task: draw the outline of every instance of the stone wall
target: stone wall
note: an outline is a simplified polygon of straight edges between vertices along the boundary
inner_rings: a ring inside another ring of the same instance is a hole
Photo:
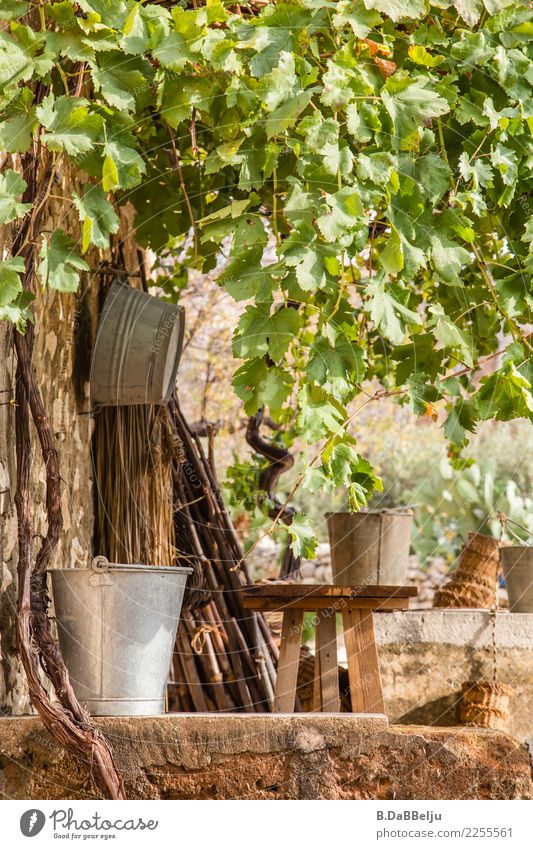
[[[195,714],[148,718],[108,718],[97,721],[112,744],[129,799],[533,799],[530,759],[526,748],[505,734],[474,729],[441,729],[422,727],[387,727],[383,720],[346,715],[215,715]],[[90,798],[92,794],[87,767],[58,748],[35,718],[0,719],[0,795],[17,799],[67,799]]]
[[[507,731],[521,740],[533,739],[533,614],[512,614],[507,611],[498,612],[495,619],[491,611],[434,609],[426,611],[404,611],[374,615],[387,714],[391,722],[424,725],[451,726],[457,723],[457,705],[463,682],[483,678],[491,680],[495,669],[497,680],[510,685],[514,691],[510,704],[510,715]]]

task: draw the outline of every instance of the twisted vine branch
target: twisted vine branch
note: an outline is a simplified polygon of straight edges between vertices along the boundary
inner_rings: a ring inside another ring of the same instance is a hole
[[[52,636],[48,614],[49,600],[46,587],[46,572],[52,553],[60,538],[63,523],[61,507],[61,483],[59,458],[41,394],[36,381],[32,360],[34,341],[34,329],[30,324],[25,335],[15,330],[14,339],[17,356],[16,381],[16,435],[17,479],[15,501],[17,511],[19,552],[18,571],[17,634],[21,658],[27,677],[31,701],[51,735],[70,751],[90,764],[92,781],[105,797],[116,799],[124,798],[124,786],[113,760],[111,749],[101,732],[92,725],[90,715],[79,703],[72,688],[59,646]],[[37,138],[30,152],[23,157],[23,171],[27,186],[22,200],[34,204],[15,236],[12,247],[12,256],[21,256],[25,259],[24,290],[33,290],[36,262],[36,239],[58,162],[47,158]],[[30,501],[30,477],[31,455],[30,414],[37,432],[46,472],[46,493],[47,531],[38,550],[33,568],[32,523],[32,509]],[[38,678],[40,665],[54,686],[60,704],[53,703]],[[39,179],[39,166],[42,161],[44,165]]]
[[[291,453],[285,448],[274,445],[263,438],[260,433],[260,427],[264,420],[264,408],[262,408],[254,415],[249,418],[246,434],[246,439],[248,443],[255,451],[268,459],[270,463],[262,472],[259,479],[259,488],[266,493],[272,505],[268,512],[269,517],[275,520],[281,519],[286,525],[290,525],[296,510],[286,503],[282,503],[275,492],[280,476],[294,466],[294,459]],[[285,549],[280,570],[279,578],[288,578],[296,576],[299,571],[301,559],[295,556],[288,542]]]

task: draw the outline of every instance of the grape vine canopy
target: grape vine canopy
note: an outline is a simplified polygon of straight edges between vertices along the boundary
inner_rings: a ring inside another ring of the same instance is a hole
[[[218,273],[218,282],[244,308],[232,341],[236,364],[234,387],[250,416],[263,406],[284,426],[284,440],[317,447],[300,483],[311,495],[344,485],[352,508],[363,506],[380,482],[349,432],[350,404],[373,377],[384,388],[370,397],[391,392],[421,415],[433,415],[437,403],[446,407],[445,433],[458,452],[481,419],[533,418],[530,318],[533,257],[533,11],[531,4],[504,0],[325,0],[167,3],[91,0],[31,3],[2,0],[0,44],[0,147],[10,155],[0,178],[0,223],[12,227],[14,250],[0,262],[0,317],[23,330],[32,317],[33,266],[40,286],[75,292],[92,246],[104,251],[119,228],[119,207],[130,203],[135,209],[136,240],[155,254],[166,297],[179,298],[189,268]],[[35,260],[15,238],[19,228],[46,200],[66,161],[81,174],[84,188],[71,194],[72,212],[54,232],[39,234]],[[50,179],[39,197],[32,196],[18,163],[37,153],[49,163]],[[290,528],[296,553],[311,553],[314,533],[301,515]],[[502,349],[498,369],[480,378],[480,367]]]

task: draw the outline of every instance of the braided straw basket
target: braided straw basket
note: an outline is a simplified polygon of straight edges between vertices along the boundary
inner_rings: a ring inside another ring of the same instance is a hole
[[[505,730],[509,719],[509,701],[514,691],[510,686],[499,682],[479,681],[469,681],[462,684],[462,693],[459,708],[459,719],[462,724],[467,725],[500,730]]]
[[[493,538],[476,532],[470,532],[468,540],[462,550],[456,570],[451,577],[448,583],[435,592],[433,607],[462,608],[474,608],[491,609],[496,605],[497,579],[499,564],[499,541]]]

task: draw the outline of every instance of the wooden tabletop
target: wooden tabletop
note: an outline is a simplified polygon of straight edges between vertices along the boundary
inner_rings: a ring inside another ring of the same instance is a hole
[[[300,598],[338,598],[342,597],[351,598],[359,597],[380,598],[400,597],[405,598],[418,596],[418,589],[414,586],[393,586],[375,585],[359,586],[320,584],[296,584],[268,582],[244,586],[242,590],[244,597],[250,596],[257,597],[279,597],[295,599]]]
[[[310,611],[329,607],[348,608],[370,608],[376,610],[406,609],[410,599],[419,593],[415,586],[385,586],[381,585],[349,586],[322,584],[285,584],[269,582],[242,587],[243,604],[246,608],[258,610],[282,610],[289,607],[302,609]]]

